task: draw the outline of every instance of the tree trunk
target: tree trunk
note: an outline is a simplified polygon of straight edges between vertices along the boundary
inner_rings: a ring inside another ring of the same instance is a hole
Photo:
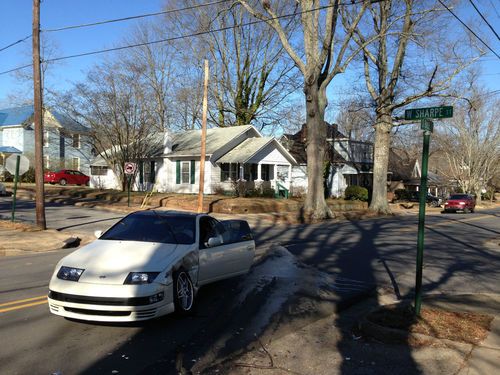
[[[306,199],[304,206],[304,215],[306,219],[319,220],[334,217],[326,202],[324,195],[324,184],[323,177],[324,161],[326,142],[326,128],[324,122],[324,114],[327,103],[325,90],[320,89],[321,83],[316,79],[306,79],[304,88],[307,114],[306,121],[307,130],[306,141],[308,188]]]
[[[375,128],[374,160],[373,169],[373,186],[372,197],[369,210],[385,214],[390,212],[387,200],[387,179],[389,155],[391,137],[392,121],[392,115],[387,111],[377,113]]]

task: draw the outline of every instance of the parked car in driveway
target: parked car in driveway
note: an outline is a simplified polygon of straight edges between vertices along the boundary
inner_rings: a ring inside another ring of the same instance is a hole
[[[462,211],[465,213],[474,212],[476,202],[474,197],[469,194],[452,194],[445,203],[444,208],[444,212],[453,212]]]
[[[442,203],[442,199],[433,195],[427,192],[426,197],[426,203],[431,206],[434,207],[440,207]],[[419,202],[420,198],[420,192],[416,191],[412,191],[414,192],[411,192],[410,198],[409,200],[413,202]]]
[[[77,170],[62,169],[54,172],[44,172],[44,183],[56,184],[57,183],[64,186],[68,184],[85,185],[89,184],[90,177]]]
[[[243,220],[219,221],[209,215],[183,212],[149,210],[131,213],[118,222],[103,234],[96,232],[98,239],[65,257],[57,264],[49,285],[48,299],[50,312],[64,317],[84,320],[118,322],[145,320],[161,316],[175,311],[183,315],[192,311],[198,289],[209,283],[246,273],[252,265],[255,252],[255,243],[248,223]]]

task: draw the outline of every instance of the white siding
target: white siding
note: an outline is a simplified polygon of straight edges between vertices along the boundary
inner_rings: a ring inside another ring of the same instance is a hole
[[[19,127],[4,127],[2,133],[3,131],[3,146],[11,146],[16,148],[23,152],[26,151],[24,144],[24,140],[23,135],[24,131],[23,127]]]

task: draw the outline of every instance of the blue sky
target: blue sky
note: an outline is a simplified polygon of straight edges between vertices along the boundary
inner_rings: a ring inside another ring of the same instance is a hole
[[[139,14],[160,11],[166,0],[43,0],[41,8],[41,28],[47,29]],[[120,45],[122,40],[134,25],[136,21],[130,21],[49,34],[50,40],[56,47],[55,57],[101,49]],[[0,14],[2,18],[0,25],[0,48],[22,38],[31,33],[32,0],[0,0]],[[61,90],[68,88],[71,84],[83,78],[83,72],[102,59],[104,54],[67,60],[58,64],[47,79],[49,86]],[[28,40],[0,53],[0,72],[30,63],[31,38]],[[482,82],[491,90],[500,90],[500,61],[490,53],[482,62]],[[478,5],[495,29],[500,33],[500,5],[497,0],[475,0]],[[0,108],[6,104],[8,94],[18,92],[27,85],[21,86],[14,75],[0,75]],[[489,43],[500,55],[500,43],[483,22],[479,24],[483,35],[490,35]],[[478,17],[467,1],[461,12],[461,17]],[[334,80],[334,86],[341,91],[348,82],[347,76]],[[462,27],[457,20],[457,28]]]

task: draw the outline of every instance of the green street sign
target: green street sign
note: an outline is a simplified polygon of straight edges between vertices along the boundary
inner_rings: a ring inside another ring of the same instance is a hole
[[[435,107],[421,108],[409,109],[405,110],[405,120],[413,120],[432,119],[445,118],[449,118],[453,117],[453,106],[442,106],[440,107]]]
[[[421,121],[421,129],[425,131],[433,132],[433,122],[429,120],[426,119]]]

